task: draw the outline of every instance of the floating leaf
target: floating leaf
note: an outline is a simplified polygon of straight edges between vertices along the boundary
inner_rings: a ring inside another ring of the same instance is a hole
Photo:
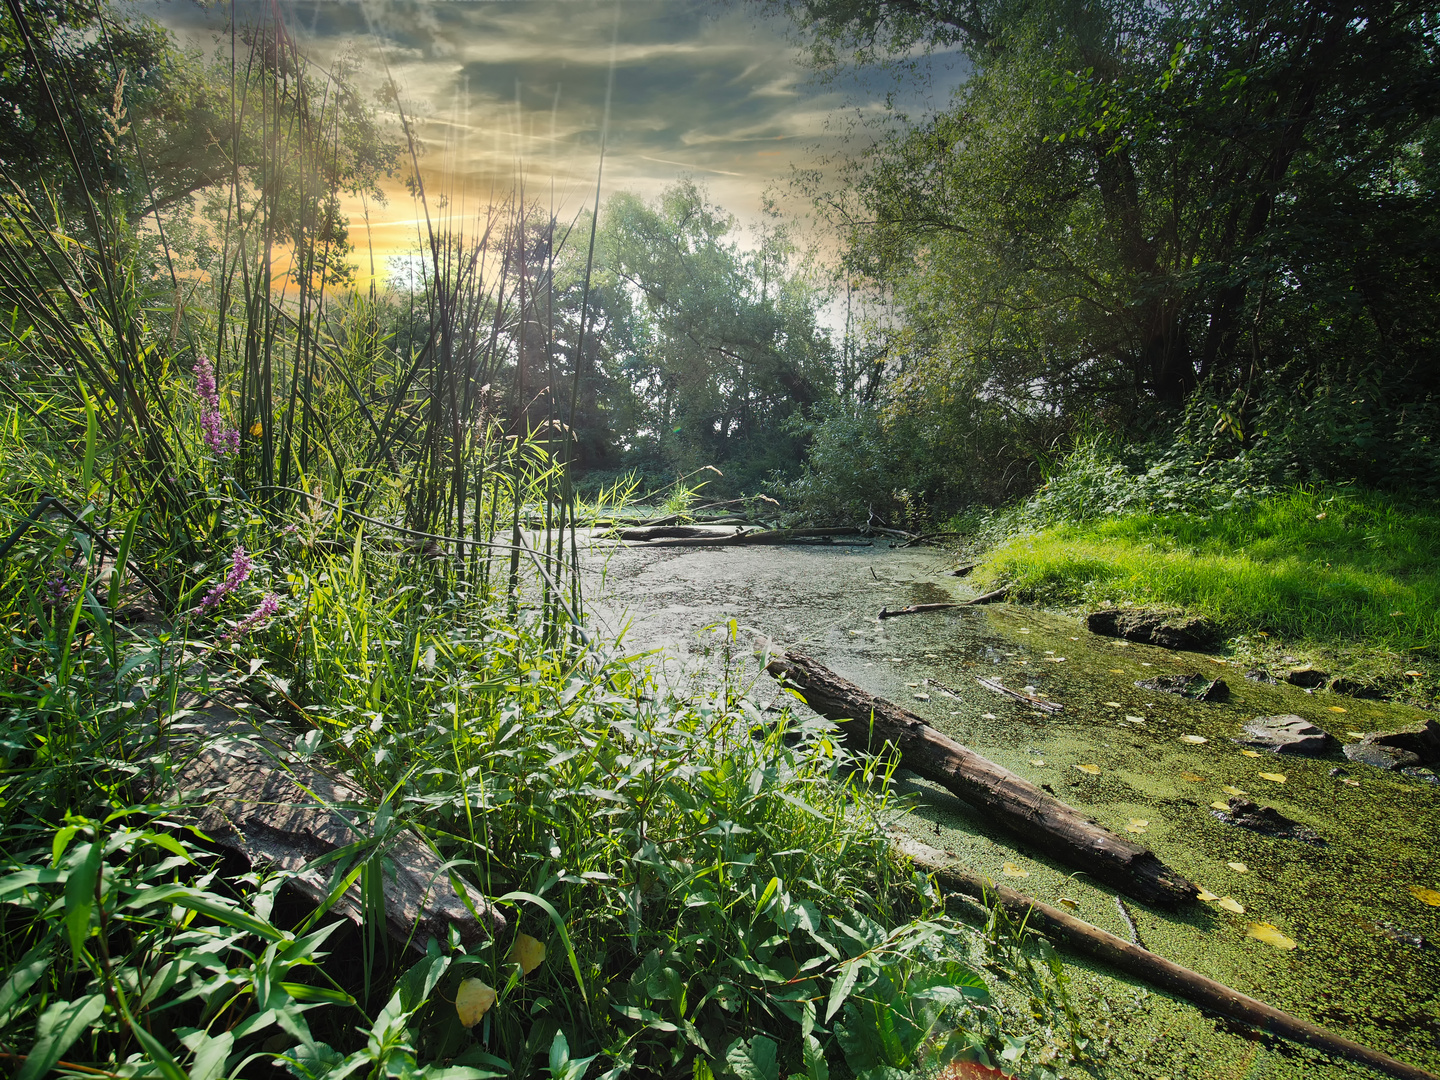
[[[1196,745],[1204,744],[1209,740],[1205,737],[1194,734],[1187,734],[1179,737],[1180,741]]]
[[[1107,701],[1102,703],[1109,708],[1121,708],[1122,704],[1119,702],[1111,701]]]
[[[1145,718],[1139,716],[1127,715],[1123,718],[1128,722],[1141,724],[1145,723]]]
[[[1098,765],[1087,763],[1085,764],[1077,764],[1073,767],[1088,775],[1097,775],[1101,771]]]
[[[1346,731],[1347,736],[1358,739],[1364,738],[1366,733],[1357,731]]]
[[[456,1009],[461,1025],[467,1028],[474,1027],[492,1006],[496,1000],[497,992],[478,978],[470,978],[461,982],[456,996]]]
[[[1360,781],[1348,778],[1340,778],[1342,783],[1349,786],[1360,787]]]
[[[1330,706],[1329,711],[1340,713],[1345,713],[1349,711],[1346,708],[1338,706]],[[1256,924],[1259,925],[1264,925],[1262,924]]]
[[[1433,889],[1412,885],[1408,889],[1414,897],[1421,902],[1428,905],[1440,907],[1440,891]]]
[[[1048,661],[1057,663],[1061,662],[1066,662],[1067,658],[1063,656],[1048,656],[1044,658]]]
[[[1408,670],[1403,673],[1409,677],[1417,678],[1424,677],[1424,672],[1417,670]]]
[[[1227,911],[1237,914],[1244,914],[1245,908],[1231,897],[1227,896],[1221,898],[1218,903],[1219,907]]]
[[[1226,785],[1221,788],[1227,794],[1235,796],[1244,796],[1249,793],[1232,785]]]
[[[1249,872],[1248,867],[1242,862],[1230,861],[1226,865],[1231,869],[1238,873],[1244,874]]]
[[[1262,772],[1258,774],[1261,778],[1276,784],[1284,784],[1287,778],[1285,774],[1266,772]]]
[[[1212,808],[1219,810],[1226,811],[1230,809],[1228,802],[1221,800],[1215,800],[1210,804]]]
[[[1201,886],[1197,886],[1197,895],[1199,900],[1207,902],[1212,902],[1218,900],[1219,896],[1213,893]]]
[[[1046,765],[1046,762],[1042,759],[1031,759],[1032,766],[1042,767]]]
[[[924,702],[930,700],[930,695],[926,693],[917,693],[912,696],[915,700]]]
[[[529,935],[523,933],[518,936],[509,953],[508,962],[516,964],[520,967],[522,974],[527,975],[543,962],[546,952],[545,945]]]
[[[1119,674],[1125,674],[1124,669],[1108,669],[1110,673]]]
[[[1071,910],[1078,910],[1079,906],[1079,902],[1071,898],[1062,896],[1059,899],[1060,904]]]
[[[1260,752],[1249,749],[1241,749],[1240,753],[1244,756],[1252,758],[1257,758],[1261,757]]]
[[[1148,819],[1130,819],[1127,826],[1127,831],[1134,833],[1141,833],[1146,832],[1150,823]]]
[[[1032,630],[1024,628],[1020,628],[1017,633],[1026,634],[1030,634]]]
[[[1009,877],[1023,878],[1029,876],[1029,871],[1012,861],[1007,861],[1002,867],[1002,874]]]
[[[1194,782],[1199,782],[1205,779],[1203,776],[1192,772],[1185,771],[1180,773],[1181,778],[1187,781]]]
[[[1297,943],[1271,924],[1267,923],[1255,923],[1250,925],[1246,936],[1284,950],[1292,950],[1297,948]]]
[[[982,714],[982,718],[990,720],[994,720],[998,719],[997,715],[993,713],[987,712]]]

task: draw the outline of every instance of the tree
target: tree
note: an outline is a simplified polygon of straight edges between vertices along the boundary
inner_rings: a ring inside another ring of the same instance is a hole
[[[794,462],[799,448],[779,433],[786,416],[833,396],[835,361],[832,343],[818,322],[819,295],[787,267],[791,253],[783,228],[766,230],[754,252],[746,254],[731,239],[734,219],[709,202],[695,183],[684,181],[667,190],[653,206],[625,193],[608,201],[602,221],[602,262],[635,295],[643,311],[643,329],[633,337],[637,352],[628,362],[628,374],[646,409],[635,436],[649,440],[666,464],[682,471],[713,463],[748,457],[753,475]]]
[[[817,64],[902,58],[920,47],[961,46],[975,69],[948,107],[901,129],[852,161],[856,196],[841,213],[852,267],[896,286],[918,361],[903,376],[907,390],[962,386],[1023,416],[1096,414],[1130,430],[1179,407],[1201,388],[1221,402],[1242,433],[1261,384],[1379,372],[1394,400],[1417,400],[1440,388],[1440,369],[1431,362],[1437,328],[1435,243],[1440,224],[1435,178],[1439,14],[1432,3],[1408,2],[1322,7],[1285,0],[1186,2],[1007,0],[790,0],[781,4],[810,36]]]

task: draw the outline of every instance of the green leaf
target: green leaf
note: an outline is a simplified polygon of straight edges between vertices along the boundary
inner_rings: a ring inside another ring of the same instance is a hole
[[[89,931],[91,914],[94,909],[96,884],[102,861],[104,846],[103,842],[95,841],[81,848],[78,865],[71,869],[65,888],[66,925],[73,953],[78,956]]]
[[[740,1080],[779,1080],[778,1046],[774,1041],[763,1035],[755,1035],[748,1044],[741,1040],[736,1040],[728,1049],[726,1055],[727,1064]]]
[[[565,922],[554,907],[546,900],[535,894],[523,891],[512,891],[498,898],[498,902],[524,900],[533,903],[546,912],[556,929],[566,950],[568,959],[584,1002],[588,1005],[588,996],[576,953],[569,937]]]
[[[50,934],[45,939],[29,950],[11,970],[0,988],[0,1026],[4,1025],[9,1012],[39,978],[50,964]]]
[[[842,966],[840,974],[833,984],[827,1002],[825,1021],[829,1023],[842,1006],[853,989],[862,969],[864,961],[856,959],[848,961]]]
[[[37,1039],[27,1054],[25,1062],[14,1080],[38,1080],[49,1072],[87,1028],[102,1015],[104,1007],[104,995],[96,994],[71,1002],[58,1002],[50,1006],[40,1017],[37,1027]]]

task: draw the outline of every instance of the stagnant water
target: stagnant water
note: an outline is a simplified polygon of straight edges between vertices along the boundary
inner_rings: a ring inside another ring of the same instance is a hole
[[[1416,723],[1425,715],[1409,708],[1246,681],[1240,668],[1215,658],[1123,643],[1089,634],[1080,620],[1008,604],[879,620],[879,609],[973,596],[938,552],[838,545],[833,548],[615,549],[592,552],[590,587],[602,619],[637,648],[665,648],[676,684],[712,667],[721,627],[735,619],[743,644],[758,632],[782,646],[799,646],[872,692],[903,704],[949,735],[1030,780],[1117,832],[1144,821],[1142,839],[1162,860],[1211,892],[1241,904],[1244,915],[1201,902],[1177,914],[1128,902],[1143,943],[1160,954],[1260,999],[1433,1072],[1440,1070],[1440,910],[1418,901],[1409,887],[1440,888],[1440,787],[1339,760],[1247,755],[1232,740],[1254,716],[1297,713],[1347,743],[1360,733]],[[1109,1051],[1064,1075],[1160,1078],[1340,1077],[1374,1074],[1228,1023],[1075,956],[1067,956],[1087,1026]],[[1083,919],[1128,937],[1112,893],[995,829],[949,793],[912,778],[901,783],[916,799],[899,826],[978,869],[1052,904],[1068,897]],[[1210,803],[1228,799],[1228,786],[1315,829],[1325,845],[1270,838],[1217,821]],[[1225,679],[1232,693],[1225,703],[1200,703],[1135,687],[1137,680],[1191,672]],[[1065,709],[1046,715],[980,687],[977,674],[1047,695]],[[1289,952],[1246,936],[1254,923],[1271,923],[1299,945]],[[776,691],[761,678],[754,693],[768,701]],[[1023,878],[1001,876],[1006,862],[1026,872]],[[1328,774],[1339,764],[1358,787]]]

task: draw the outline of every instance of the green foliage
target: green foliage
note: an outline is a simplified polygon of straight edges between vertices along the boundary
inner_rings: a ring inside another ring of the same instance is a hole
[[[1203,514],[1137,510],[1114,518],[1073,519],[1004,541],[987,564],[989,577],[1015,582],[1019,595],[1035,601],[1068,605],[1123,601],[1171,605],[1210,616],[1231,633],[1269,633],[1289,639],[1326,643],[1364,642],[1400,653],[1440,649],[1440,586],[1436,515],[1431,508],[1401,504],[1394,497],[1342,489],[1314,488],[1259,496]]]

